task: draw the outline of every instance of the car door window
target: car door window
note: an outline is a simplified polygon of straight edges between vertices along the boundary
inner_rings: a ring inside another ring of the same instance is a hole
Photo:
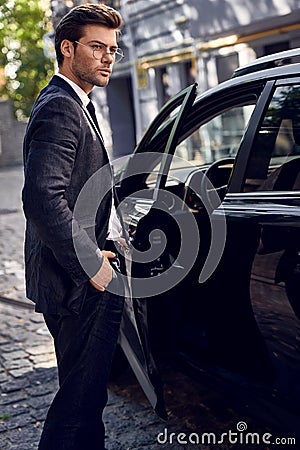
[[[276,89],[253,142],[251,154],[246,173],[246,177],[244,187],[244,192],[259,191],[275,191],[300,190],[300,178],[299,174],[300,164],[300,86],[281,86]]]
[[[255,105],[247,105],[243,106],[238,106],[227,110],[216,116],[209,121],[203,124],[179,144],[177,146],[171,164],[171,169],[179,169],[184,167],[188,167],[192,164],[197,165],[201,165],[210,164],[218,159],[230,157],[235,157],[239,147],[241,139],[243,135]],[[147,187],[153,186],[156,181],[160,167],[160,161],[147,179]],[[169,181],[170,183],[171,174],[169,174]]]
[[[235,157],[240,144],[241,139],[243,135],[255,105],[246,105],[233,107],[212,118],[211,120],[203,124],[187,138],[177,146],[175,156],[182,158],[197,164],[209,164],[221,158]]]
[[[201,167],[201,171],[207,166],[221,159],[228,158],[235,158],[250,120],[257,104],[264,86],[262,83],[259,83],[242,89],[238,87],[236,92],[232,89],[210,97],[195,103],[183,126],[182,134],[179,138],[170,167],[171,171],[168,174],[168,184],[176,181],[173,176],[179,177],[180,182],[185,175],[185,169],[190,171],[191,165]],[[160,167],[159,158],[145,181],[147,188],[153,188],[157,178]],[[163,145],[170,130],[166,128],[167,133],[162,129],[158,140],[156,135],[149,145],[150,150],[156,149],[158,141],[159,145]]]

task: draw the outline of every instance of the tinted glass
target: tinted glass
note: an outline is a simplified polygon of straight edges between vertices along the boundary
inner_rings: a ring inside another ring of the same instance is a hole
[[[235,106],[227,109],[214,117],[200,126],[177,146],[175,152],[175,157],[172,161],[171,165],[171,169],[189,168],[192,165],[198,166],[209,164],[222,158],[235,157],[239,148],[241,140],[243,136],[254,108],[256,104],[249,104],[249,99],[247,96],[247,105],[241,106],[239,100],[239,106]],[[147,182],[148,187],[152,186],[156,181],[160,167],[160,162],[148,177]]]
[[[299,175],[300,161],[300,86],[284,86],[276,89],[254,141],[250,160],[248,166],[244,191],[249,192],[258,190],[275,191],[296,190],[300,190],[300,179]]]
[[[198,164],[209,164],[221,158],[235,156],[239,147],[241,139],[255,105],[242,106],[234,107],[223,112],[201,126],[191,135],[179,145],[176,150],[175,155],[179,157]]]

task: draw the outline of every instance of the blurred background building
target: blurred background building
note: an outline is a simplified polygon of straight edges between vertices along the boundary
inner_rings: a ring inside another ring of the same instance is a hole
[[[168,98],[194,81],[198,82],[198,91],[201,92],[229,78],[236,67],[243,65],[258,57],[290,48],[300,47],[300,0],[217,0],[98,0],[121,11],[124,21],[124,26],[119,44],[124,50],[125,58],[116,66],[107,89],[95,88],[94,93],[98,113],[107,145],[114,159],[131,153],[151,121]],[[50,0],[54,29],[61,17],[72,7],[84,3],[86,0]],[[49,37],[49,32],[45,39],[45,54],[49,53]],[[98,1],[89,0],[94,3]]]
[[[120,10],[124,19],[124,27],[119,45],[124,49],[125,57],[123,61],[115,66],[112,78],[107,89],[97,96],[99,108],[106,117],[107,130],[111,129],[111,140],[114,158],[130,153],[151,121],[165,101],[171,96],[189,84],[197,80],[199,93],[229,78],[236,67],[243,65],[258,57],[283,50],[300,47],[300,0],[252,0],[248,2],[241,0],[113,0],[103,2]],[[62,0],[51,0],[54,13],[59,5],[66,3]]]

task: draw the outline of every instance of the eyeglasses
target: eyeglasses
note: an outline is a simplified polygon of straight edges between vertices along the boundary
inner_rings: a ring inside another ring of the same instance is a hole
[[[72,41],[75,43],[89,48],[92,49],[93,53],[93,57],[97,60],[102,60],[103,57],[108,54],[114,59],[114,63],[116,63],[122,60],[124,56],[123,50],[117,47],[114,47],[110,48],[103,43],[97,43],[96,45],[90,46],[82,43],[78,41]]]

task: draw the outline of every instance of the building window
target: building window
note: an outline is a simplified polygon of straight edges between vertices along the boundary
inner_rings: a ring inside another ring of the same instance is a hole
[[[284,41],[282,42],[278,42],[273,44],[265,45],[264,48],[264,54],[267,55],[283,51],[288,50],[289,50],[290,46],[288,41]]]

